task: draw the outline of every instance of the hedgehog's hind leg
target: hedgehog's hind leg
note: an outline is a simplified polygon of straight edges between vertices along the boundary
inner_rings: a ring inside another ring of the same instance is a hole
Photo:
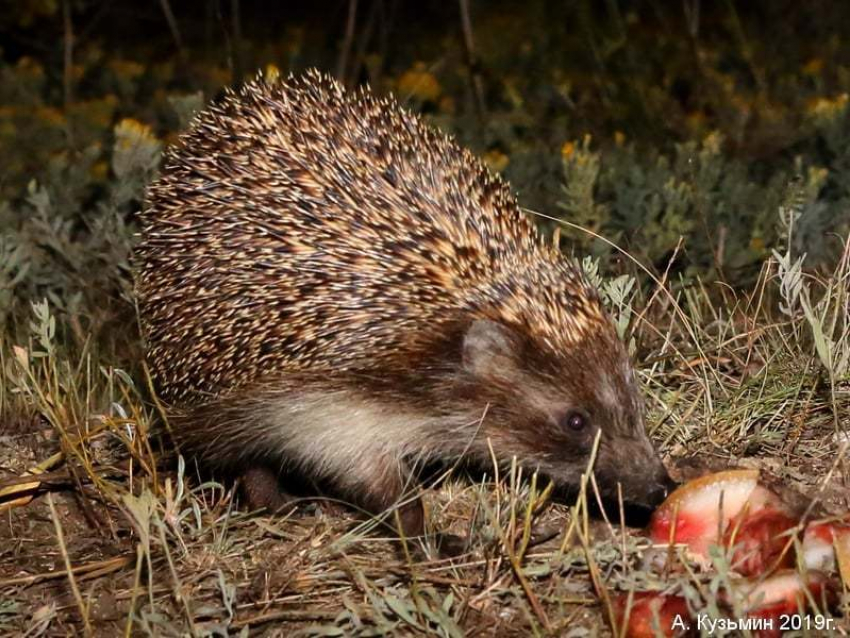
[[[194,455],[202,466],[214,476],[219,472],[232,483],[235,479],[244,506],[251,510],[265,510],[271,514],[279,513],[294,505],[298,497],[281,486],[281,471],[274,469],[276,465],[280,465],[279,459],[268,453],[268,443],[259,423],[252,418],[255,407],[253,398],[249,395],[219,399],[201,404],[184,411],[176,411],[170,415],[171,429],[182,452]]]
[[[265,509],[269,513],[278,513],[293,505],[296,497],[281,489],[279,475],[265,465],[254,465],[243,471],[239,477],[239,482],[244,495],[251,510]]]

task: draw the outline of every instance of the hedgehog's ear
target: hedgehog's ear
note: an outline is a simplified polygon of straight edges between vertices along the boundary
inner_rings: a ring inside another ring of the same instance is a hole
[[[508,328],[497,322],[487,319],[477,319],[470,324],[464,336],[463,345],[463,364],[465,369],[478,376],[497,376],[503,374],[516,365],[516,335]]]

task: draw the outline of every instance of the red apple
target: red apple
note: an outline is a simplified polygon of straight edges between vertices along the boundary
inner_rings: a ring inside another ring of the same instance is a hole
[[[774,638],[782,635],[782,617],[803,613],[810,608],[808,594],[818,604],[832,605],[835,600],[835,593],[827,577],[819,571],[809,571],[804,577],[794,570],[782,570],[760,583],[754,584],[746,596],[744,605],[748,618],[769,621],[770,626],[752,632],[760,638]]]
[[[618,594],[612,601],[619,632],[623,624],[627,623],[625,634],[617,633],[628,638],[654,638],[659,636],[670,637],[692,635],[695,626],[684,598],[676,595],[668,595],[657,592],[634,592],[630,608],[628,604],[628,593]]]
[[[845,527],[839,534],[834,537],[835,551],[840,575],[846,590],[850,589],[850,527]]]
[[[836,548],[843,543],[850,542],[842,540],[850,537],[850,520],[832,520],[830,521],[815,521],[808,524],[804,532],[802,546],[803,560],[807,568],[828,571],[833,571],[836,567]]]
[[[732,568],[737,572],[745,576],[758,576],[769,570],[791,567],[795,564],[795,557],[793,536],[790,531],[797,525],[798,521],[781,511],[769,507],[754,512],[745,511],[727,527],[724,537],[724,545],[733,549],[731,558]]]
[[[689,482],[677,489],[654,513],[651,519],[649,529],[650,538],[656,543],[663,544],[671,542],[687,545],[689,552],[697,559],[707,562],[708,547],[720,540],[729,522],[746,508],[752,496],[756,496],[755,505],[748,508],[750,512],[772,501],[770,493],[762,488],[756,489],[759,475],[758,470],[730,470],[705,476]]]

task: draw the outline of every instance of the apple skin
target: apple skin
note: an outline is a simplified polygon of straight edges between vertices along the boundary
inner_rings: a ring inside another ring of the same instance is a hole
[[[682,485],[653,513],[649,526],[649,536],[654,543],[661,545],[670,543],[686,545],[690,556],[705,566],[709,566],[708,547],[723,542],[724,534],[733,520],[742,520],[743,515],[749,516],[764,509],[780,509],[779,500],[769,491],[758,485],[758,470],[729,470],[704,476]]]
[[[622,627],[628,613],[628,624],[624,634],[615,633],[630,638],[680,637],[695,635],[695,625],[685,599],[681,596],[664,594],[657,592],[634,592],[630,611],[628,607],[628,593],[621,593],[613,598],[613,605],[618,627]],[[688,629],[682,629],[677,621],[678,617]],[[654,620],[658,620],[657,631]]]

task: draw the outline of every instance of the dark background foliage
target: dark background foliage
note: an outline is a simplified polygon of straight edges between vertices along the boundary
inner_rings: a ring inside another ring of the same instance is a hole
[[[102,0],[7,2],[0,18],[0,156],[4,167],[0,186],[0,290],[8,316],[46,295],[64,309],[101,308],[103,295],[129,298],[127,276],[134,221],[146,182],[156,170],[158,152],[205,102],[260,70],[289,74],[316,65],[351,86],[367,82],[378,92],[391,94],[458,138],[510,181],[523,205],[546,216],[561,218],[606,236],[658,271],[668,267],[685,278],[719,279],[736,285],[750,282],[783,235],[779,209],[791,211],[797,225],[791,241],[812,268],[831,258],[842,243],[835,238],[849,228],[850,140],[846,103],[850,82],[850,57],[841,26],[850,23],[848,3],[648,1],[562,2],[351,0],[313,3],[236,0],[113,2]],[[610,246],[580,231],[567,231],[564,247],[601,256],[605,270],[623,268]],[[137,151],[119,176],[114,159],[122,144]]]

